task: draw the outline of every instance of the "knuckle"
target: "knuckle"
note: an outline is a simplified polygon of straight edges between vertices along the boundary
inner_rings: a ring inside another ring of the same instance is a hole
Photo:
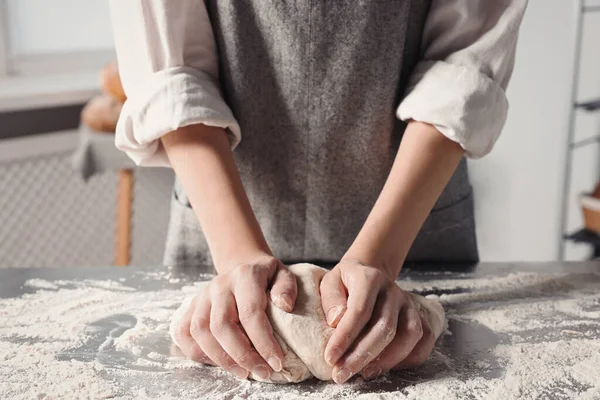
[[[226,277],[221,275],[214,278],[210,286],[210,294],[213,295],[222,293],[226,291],[229,285],[228,279],[224,278]]]
[[[270,272],[268,268],[265,268],[265,264],[261,263],[256,264],[242,264],[238,266],[236,277],[236,285],[246,285],[248,280],[252,280],[254,282],[259,281],[263,281],[266,279]]]
[[[203,318],[199,318],[192,320],[190,324],[189,332],[193,338],[196,338],[201,336],[207,329],[207,321]]]
[[[366,268],[368,269],[364,269],[364,278],[367,282],[372,284],[373,283],[378,282],[381,276],[381,272],[379,270],[372,268]]]
[[[257,305],[251,304],[247,306],[240,309],[239,314],[239,318],[241,323],[243,324],[253,319],[259,315],[260,309]]]
[[[248,264],[240,264],[237,268],[238,272],[243,275],[250,273],[252,270],[252,266]]]
[[[240,322],[242,325],[246,324],[250,321],[251,321],[256,318],[257,312],[254,310],[250,310],[240,313]]]
[[[229,322],[226,318],[225,316],[217,316],[213,318],[212,317],[209,324],[209,328],[212,334],[216,336],[216,335],[220,334],[227,328],[230,323]]]
[[[271,258],[267,259],[264,265],[271,270],[274,269],[276,269],[279,265],[279,261],[275,258],[269,257]]]
[[[179,325],[173,332],[173,335],[176,341],[179,342],[185,337],[189,335],[191,335],[191,327],[189,328],[183,325]]]
[[[331,308],[341,304],[342,300],[337,292],[331,292],[322,290],[321,292],[322,300],[323,304],[324,304],[328,305],[328,309],[332,309]]]
[[[350,312],[352,317],[355,319],[360,320],[364,320],[364,319],[369,317],[367,308],[365,304],[361,303],[356,305],[352,308]]]
[[[362,314],[358,315],[354,318],[355,324],[355,328],[361,328],[358,330],[362,330],[368,324],[370,317],[369,313],[363,312]]]
[[[410,320],[409,320],[406,328],[407,330],[407,334],[412,337],[419,339],[423,336],[423,328],[421,323],[419,319],[412,319]]]
[[[330,353],[336,353],[340,352],[343,353],[348,350],[352,342],[351,338],[347,335],[333,337],[333,334],[329,345],[330,349]]]
[[[224,327],[220,322],[213,319],[210,321],[209,328],[210,332],[214,335],[216,336],[222,332]]]
[[[263,350],[266,350],[270,348],[270,347],[274,347],[274,343],[273,345],[266,337],[265,339],[257,340],[252,342],[253,345],[255,349],[262,353]]]
[[[361,370],[364,366],[367,361],[366,359],[366,355],[362,353],[357,353],[350,357],[343,363],[344,367],[348,369],[354,373]]]
[[[426,339],[427,341],[431,343],[435,343],[436,339],[437,339],[434,334],[434,333],[431,329],[427,328],[427,331],[424,330],[423,334],[422,339]]]
[[[368,270],[373,274],[373,278],[379,279],[383,277],[384,277],[384,275],[382,271],[378,269],[372,268]]]
[[[386,340],[391,340],[395,336],[396,332],[396,324],[394,324],[390,318],[382,317],[377,323],[375,328],[378,334]]]
[[[346,336],[344,336],[340,341],[341,347],[340,345],[339,349],[342,350],[346,349],[346,351],[351,351],[353,350],[353,346],[352,346],[354,342],[350,336],[348,335]]]
[[[227,288],[223,286],[216,286],[216,285],[212,287],[211,286],[209,296],[212,300],[214,302],[219,301],[219,299],[223,299],[229,292],[228,288]]]
[[[205,363],[206,363],[207,359],[207,358],[203,351],[198,347],[193,347],[189,352],[188,357],[193,360],[198,362]]]
[[[349,330],[353,331],[353,330],[364,327],[368,321],[368,317],[364,311],[355,309],[347,309],[342,318],[342,320],[345,320]]]
[[[227,279],[225,275],[216,275],[211,282],[211,286],[222,286],[226,284]]]
[[[245,364],[255,364],[251,362],[253,358],[253,354],[252,351],[248,350],[244,350],[244,351],[240,353],[238,357],[236,357],[236,360],[240,365]]]

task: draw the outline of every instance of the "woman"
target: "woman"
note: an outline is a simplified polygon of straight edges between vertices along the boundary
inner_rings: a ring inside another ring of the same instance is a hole
[[[338,384],[358,373],[369,379],[390,369],[417,366],[427,358],[436,342],[424,318],[394,281],[405,261],[477,261],[471,193],[464,156],[477,158],[489,153],[503,126],[508,108],[504,91],[512,71],[517,34],[527,0],[308,0],[304,1],[244,0],[112,0],[111,5],[120,72],[128,99],[120,118],[115,144],[140,165],[173,167],[177,177],[165,258],[167,265],[214,265],[218,275],[206,290],[191,303],[176,335],[186,355],[198,361],[218,365],[243,379],[252,371],[263,378],[281,369],[282,354],[265,313],[268,297],[282,310],[292,311],[296,295],[296,280],[283,264],[306,259],[337,263],[320,285],[324,313],[335,330],[324,353]]]

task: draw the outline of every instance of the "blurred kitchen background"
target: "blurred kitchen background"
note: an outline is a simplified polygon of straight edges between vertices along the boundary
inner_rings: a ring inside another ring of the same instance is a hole
[[[127,159],[113,148],[113,134],[95,132],[79,122],[83,105],[100,92],[99,70],[115,58],[107,0],[0,0],[0,267],[134,264],[145,265],[161,263],[173,176],[168,169],[135,169]],[[514,73],[508,92],[510,111],[504,132],[492,154],[482,160],[471,162],[471,178],[475,191],[476,217],[481,258],[486,261],[517,261],[582,260],[596,256],[594,243],[600,245],[595,229],[594,199],[588,202],[587,221],[583,219],[580,194],[594,191],[600,175],[600,104],[595,104],[600,98],[600,0],[530,0],[521,30]],[[579,242],[563,238],[574,233]]]

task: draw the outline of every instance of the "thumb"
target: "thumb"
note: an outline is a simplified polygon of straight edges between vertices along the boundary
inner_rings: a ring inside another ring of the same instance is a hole
[[[320,285],[320,291],[323,309],[327,323],[330,327],[335,328],[347,309],[347,295],[345,287],[342,281],[340,273],[336,270],[332,270],[324,275]]]
[[[273,278],[270,294],[271,301],[279,308],[287,312],[292,312],[294,308],[297,296],[297,284],[295,275],[287,268],[282,264],[280,262]]]

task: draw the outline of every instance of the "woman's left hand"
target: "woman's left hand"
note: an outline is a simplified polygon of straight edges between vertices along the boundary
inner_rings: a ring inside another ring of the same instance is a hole
[[[335,383],[342,383],[358,372],[366,379],[371,379],[391,369],[415,367],[427,359],[433,348],[436,339],[425,316],[405,292],[400,289],[393,279],[381,270],[352,259],[342,259],[338,265],[324,276],[320,286],[323,308],[328,324],[336,329],[330,338],[325,350],[325,360],[334,367],[332,376]]]

